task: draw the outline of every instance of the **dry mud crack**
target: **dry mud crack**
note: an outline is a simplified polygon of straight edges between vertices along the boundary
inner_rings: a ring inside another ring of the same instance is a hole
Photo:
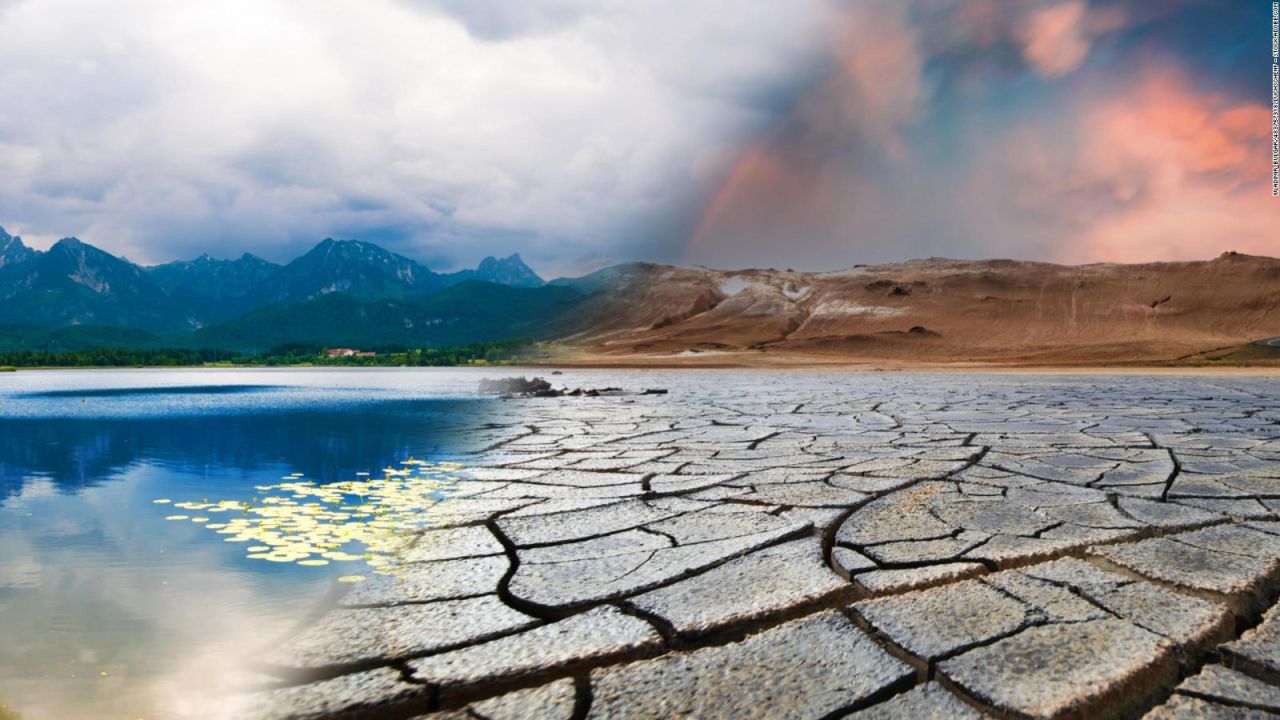
[[[426,515],[397,572],[357,586],[317,621],[263,654],[261,689],[233,698],[247,718],[583,718],[587,717],[1130,718],[1274,717],[1280,711],[1280,495],[1280,384],[1272,379],[689,373],[660,377],[666,396],[502,402],[468,434],[467,472],[447,499]]]

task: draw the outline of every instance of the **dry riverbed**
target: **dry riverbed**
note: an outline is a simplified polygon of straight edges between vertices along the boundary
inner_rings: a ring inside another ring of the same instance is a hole
[[[396,567],[353,589],[325,612],[259,657],[260,690],[230,700],[263,717],[512,718],[814,717],[1238,717],[1280,709],[1280,612],[1270,610],[1280,588],[1280,383],[1259,377],[658,371],[577,373],[576,382],[670,389],[664,396],[530,398],[502,402],[469,432],[462,476],[448,498],[423,515]]]

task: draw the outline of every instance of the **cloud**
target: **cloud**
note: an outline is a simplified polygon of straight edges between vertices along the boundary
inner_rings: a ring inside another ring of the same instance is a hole
[[[211,4],[124,0],[106,14],[89,0],[54,0],[10,6],[0,27],[0,91],[11,100],[0,114],[0,225],[33,238],[74,234],[140,261],[164,261],[209,251],[230,256],[246,250],[284,260],[327,235],[377,238],[395,250],[448,263],[473,263],[483,254],[521,252],[545,272],[590,251],[633,256],[663,242],[664,217],[695,199],[740,141],[785,111],[787,95],[820,54],[818,0],[784,5],[765,0],[691,7],[669,0],[632,4],[579,0],[545,3],[370,0],[357,6],[332,0],[232,0]]]
[[[1152,65],[1109,93],[1074,104],[1072,110],[1049,122],[1026,123],[1009,131],[1004,142],[987,147],[978,161],[967,193],[968,223],[987,226],[994,244],[1009,253],[1032,244],[1039,257],[1067,262],[1207,259],[1227,250],[1274,255],[1280,247],[1266,228],[1274,219],[1268,183],[1269,111],[1261,104],[1197,89],[1186,76],[1163,65]]]
[[[556,31],[574,23],[598,8],[598,4],[587,0],[543,0],[533,3],[522,0],[410,0],[423,7],[435,10],[457,19],[476,37],[488,40],[507,40],[517,37]]]
[[[873,0],[828,6],[830,68],[825,78],[762,138],[746,149],[728,172],[694,228],[684,259],[699,262],[743,262],[783,255],[797,244],[807,247],[805,262],[840,262],[847,227],[867,228],[878,216],[875,184],[869,181],[867,168],[883,169],[908,155],[902,134],[917,123],[925,104],[922,76],[923,57],[905,5],[894,0]]]
[[[907,19],[908,5],[890,0],[867,0],[844,7],[832,20],[837,68],[828,83],[834,86],[826,91],[838,98],[840,116],[834,120],[858,127],[867,140],[885,145],[890,152],[900,152],[898,130],[913,123],[923,108],[922,70],[923,58],[916,30]]]
[[[326,236],[367,238],[445,269],[519,251],[546,275],[575,271],[607,258],[812,268],[931,255],[1091,259],[1205,253],[1213,243],[1179,239],[1175,219],[1246,250],[1265,210],[1254,199],[1268,184],[1243,179],[1256,148],[1240,134],[1257,125],[1252,39],[1240,29],[1267,15],[1262,7],[1224,9],[1206,0],[747,0],[730,3],[473,0],[232,0],[211,4],[121,0],[106,14],[90,0],[0,1],[0,92],[12,100],[0,109],[0,226],[42,242],[71,233],[142,262],[251,251],[284,261]],[[1165,72],[1165,90],[1152,89],[1158,68]],[[1216,216],[1231,231],[1208,233]]]
[[[1209,257],[1226,250],[1275,255],[1280,248],[1275,236],[1276,207],[1269,193],[1270,114],[1266,106],[1193,90],[1185,79],[1167,71],[1155,71],[1127,97],[1098,107],[1085,120],[1085,130],[1096,139],[1083,159],[1128,200],[1085,232],[1081,244],[1063,254],[1070,259],[1092,258],[1124,261]]]
[[[1051,78],[1064,75],[1078,68],[1085,61],[1095,37],[1122,27],[1124,23],[1123,10],[1119,8],[1093,9],[1083,0],[1069,0],[1032,8],[1019,22],[1016,33],[1025,61],[1043,75]]]
[[[789,266],[818,269],[926,256],[1009,257],[1077,262],[1207,258],[1229,249],[1275,255],[1280,249],[1266,229],[1275,213],[1267,197],[1267,108],[1237,90],[1240,82],[1179,60],[1178,33],[1205,25],[1197,3],[1055,2],[998,3],[991,0],[939,0],[935,2],[838,4],[850,29],[868,28],[866,36],[832,44],[834,67],[781,124],[747,147],[709,202],[688,247],[686,259],[704,264]],[[1214,58],[1216,68],[1230,67],[1230,59]]]

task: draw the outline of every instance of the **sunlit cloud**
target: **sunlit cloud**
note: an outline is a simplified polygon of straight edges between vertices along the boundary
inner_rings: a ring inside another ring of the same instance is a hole
[[[1176,75],[1156,72],[1127,99],[1118,99],[1093,111],[1086,120],[1085,132],[1095,137],[1085,159],[1126,203],[1087,230],[1080,245],[1063,254],[1068,260],[1103,259],[1125,261],[1210,257],[1227,250],[1274,255],[1280,248],[1274,225],[1280,215],[1269,193],[1269,112],[1264,106],[1191,90]]]
[[[922,256],[1007,257],[1075,262],[1204,259],[1230,249],[1275,255],[1280,248],[1266,231],[1276,212],[1267,202],[1267,110],[1255,96],[1241,95],[1240,82],[1206,82],[1203,75],[1231,65],[1221,62],[1208,71],[1180,59],[1170,41],[1181,27],[1204,22],[1197,2],[1085,2],[1081,0],[999,3],[988,0],[957,0],[937,3],[832,3],[831,70],[779,124],[742,150],[691,232],[686,260],[711,265],[826,268]]]
[[[1078,68],[1087,58],[1093,41],[1097,36],[1121,27],[1124,21],[1123,12],[1119,7],[1093,11],[1084,0],[1069,0],[1031,8],[1019,22],[1016,36],[1021,45],[1024,59],[1041,74],[1050,77],[1061,76]]]

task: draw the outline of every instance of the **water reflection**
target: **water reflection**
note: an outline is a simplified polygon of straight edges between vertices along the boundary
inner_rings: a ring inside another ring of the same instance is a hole
[[[286,399],[271,388],[250,390],[254,402],[204,406],[201,412],[155,413],[155,403],[213,402],[200,393],[97,395],[97,401],[149,403],[151,412],[118,414],[105,407],[103,417],[38,417],[30,411],[30,403],[80,403],[75,392],[40,399],[27,392],[22,418],[0,417],[0,681],[0,704],[24,719],[219,717],[220,705],[208,694],[219,686],[246,680],[240,669],[245,652],[286,631],[337,586],[336,576],[352,569],[343,563],[308,567],[249,559],[243,544],[222,542],[223,537],[197,523],[165,521],[175,510],[153,500],[250,500],[260,487],[299,474],[318,484],[352,481],[410,457],[433,460],[449,459],[453,431],[472,417],[477,405],[463,400],[368,400],[334,396],[329,388],[289,388]]]
[[[185,473],[253,472],[268,467],[288,466],[314,480],[329,483],[413,454],[436,457],[446,451],[451,432],[474,405],[462,400],[415,400],[331,409],[202,415],[171,418],[0,418],[0,500],[22,493],[25,484],[36,478],[46,478],[61,492],[75,492],[121,476],[134,464],[141,462]]]
[[[281,389],[280,386],[268,385],[234,384],[235,385],[204,385],[145,387],[111,387],[101,388],[45,390],[16,394],[15,397],[24,399],[53,398],[94,398],[199,395],[218,395],[241,394]]]

